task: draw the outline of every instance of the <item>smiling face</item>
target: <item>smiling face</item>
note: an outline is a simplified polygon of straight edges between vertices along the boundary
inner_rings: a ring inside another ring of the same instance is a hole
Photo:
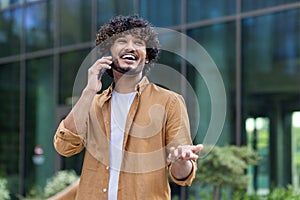
[[[145,43],[142,39],[130,34],[126,34],[128,35],[123,35],[117,38],[112,45],[110,51],[111,49],[111,54],[113,58],[113,62],[114,64],[112,68],[116,71],[123,74],[130,75],[136,75],[141,74],[146,61],[146,45]]]

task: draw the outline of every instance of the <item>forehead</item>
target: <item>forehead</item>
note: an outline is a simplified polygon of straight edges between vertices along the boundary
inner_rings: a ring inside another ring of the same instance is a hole
[[[115,38],[124,37],[128,35],[130,35],[135,38],[140,39],[146,42],[149,40],[149,34],[148,29],[142,28],[135,28],[133,29],[132,29],[119,33],[115,35]]]
[[[116,37],[116,40],[120,38],[131,39],[143,40],[144,42],[144,38],[139,35],[129,34],[121,34],[123,35],[118,35],[120,36]]]

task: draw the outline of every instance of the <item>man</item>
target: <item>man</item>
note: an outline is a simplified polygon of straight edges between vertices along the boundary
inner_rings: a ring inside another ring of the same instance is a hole
[[[109,21],[106,25],[102,26],[98,32],[96,41],[100,57],[88,70],[88,81],[78,101],[69,114],[60,124],[54,138],[54,144],[56,149],[61,155],[70,156],[80,152],[86,147],[85,157],[79,185],[77,191],[76,199],[81,200],[87,199],[92,200],[106,199],[113,200],[119,199],[140,200],[170,199],[170,188],[168,182],[168,174],[174,182],[180,185],[190,185],[195,176],[197,168],[196,161],[198,157],[196,153],[202,149],[202,145],[192,145],[190,134],[189,122],[185,104],[183,98],[179,95],[148,82],[146,75],[157,59],[159,52],[159,43],[156,32],[149,22],[137,16],[117,16]],[[102,84],[98,74],[104,70],[114,78],[114,83],[100,94],[96,93],[102,89]],[[102,56],[108,51],[109,55]]]

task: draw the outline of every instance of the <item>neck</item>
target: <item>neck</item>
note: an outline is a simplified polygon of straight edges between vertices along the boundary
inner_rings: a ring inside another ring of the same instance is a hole
[[[135,91],[135,88],[138,83],[139,83],[142,78],[142,74],[141,73],[137,75],[132,76],[130,75],[126,75],[119,73],[114,73],[115,89],[114,87],[115,91],[116,91],[120,93],[130,93]]]

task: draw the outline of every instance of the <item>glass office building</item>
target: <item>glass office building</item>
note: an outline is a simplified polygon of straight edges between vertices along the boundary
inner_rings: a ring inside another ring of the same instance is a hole
[[[52,144],[53,136],[59,121],[65,117],[72,107],[73,87],[80,65],[93,48],[97,29],[110,18],[116,15],[138,14],[147,19],[156,27],[167,28],[181,33],[185,36],[175,42],[178,48],[183,49],[184,54],[197,58],[198,54],[189,51],[187,38],[195,41],[202,46],[214,62],[222,78],[227,99],[219,99],[212,101],[205,79],[189,61],[169,51],[162,51],[159,63],[170,67],[183,76],[185,81],[179,81],[179,92],[184,96],[188,106],[195,143],[201,143],[209,128],[212,106],[226,102],[226,115],[221,135],[217,142],[218,145],[234,144],[245,145],[257,150],[261,158],[259,165],[250,171],[249,191],[264,193],[272,186],[284,186],[292,183],[295,188],[300,187],[300,101],[300,0],[294,0],[120,0],[0,0],[0,176],[8,177],[11,193],[16,194],[23,194],[36,184],[44,185],[46,179],[60,169],[74,169],[80,174],[82,154],[69,158],[63,158],[56,153]],[[197,191],[197,183],[188,191],[175,187],[175,194],[181,193],[182,199]],[[35,159],[39,153],[34,151],[38,146],[43,149],[43,160]],[[163,43],[174,43],[167,33],[161,39]],[[196,101],[187,94],[189,86],[195,91]]]

